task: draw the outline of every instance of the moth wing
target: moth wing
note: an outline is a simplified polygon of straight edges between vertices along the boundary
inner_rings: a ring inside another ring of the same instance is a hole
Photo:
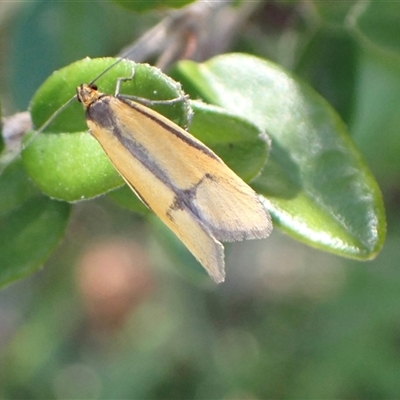
[[[205,269],[210,276],[216,283],[222,283],[225,279],[224,247],[216,238],[211,230],[186,206],[175,208],[167,199],[174,196],[169,187],[163,185],[157,187],[158,191],[158,197],[154,196],[148,196],[146,191],[139,192],[132,182],[124,175],[122,175],[127,184],[137,195],[171,230],[184,244]]]
[[[116,98],[102,95],[96,92],[93,100],[89,99],[84,103],[87,108],[86,118],[93,135],[100,143],[114,165],[128,184],[169,228],[176,234],[216,282],[222,282],[225,276],[223,246],[218,240],[229,241],[267,237],[270,232],[271,224],[269,215],[262,205],[254,191],[235,174],[209,149],[186,132],[155,112],[140,105],[127,104]],[[188,156],[192,162],[188,165]],[[92,94],[90,87],[87,93]]]
[[[155,213],[171,230],[185,245],[188,249],[202,265],[215,282],[220,283],[225,280],[224,249],[223,245],[215,238],[213,234],[188,208],[170,209],[166,212],[160,212],[158,207],[154,203],[154,197],[144,198],[139,194],[129,181],[125,179],[128,185],[146,205],[153,209]]]
[[[163,215],[158,215],[186,246],[195,257],[203,266],[214,281],[218,283],[223,282],[225,278],[224,255],[224,247],[214,236],[212,232],[188,209],[175,209],[168,212],[167,218]]]
[[[209,176],[201,182],[197,188],[195,197],[192,201],[193,206],[202,221],[219,240],[224,241],[238,241],[248,239],[256,239],[268,237],[272,229],[272,224],[270,216],[262,204],[256,193],[244,182],[239,177],[226,167],[227,171],[216,176]]]

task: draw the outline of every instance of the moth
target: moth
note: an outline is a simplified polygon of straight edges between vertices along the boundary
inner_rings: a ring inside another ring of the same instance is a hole
[[[224,248],[221,242],[225,242],[264,238],[270,234],[272,227],[270,215],[253,189],[239,177],[210,149],[184,129],[162,115],[140,102],[125,97],[119,93],[120,82],[133,78],[122,78],[118,80],[115,96],[100,92],[94,83],[99,76],[92,83],[78,85],[77,90],[77,98],[84,106],[87,125],[93,137],[98,141],[113,165],[127,184],[137,195],[176,235],[202,265],[215,282],[223,282],[225,278]],[[56,112],[46,126],[56,117]]]

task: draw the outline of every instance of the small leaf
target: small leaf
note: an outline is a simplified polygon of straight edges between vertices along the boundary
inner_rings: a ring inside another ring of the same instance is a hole
[[[16,159],[16,160],[7,166],[7,167],[0,176],[0,216],[3,215],[20,206],[30,198],[39,194],[38,190],[28,177],[20,159]]]
[[[15,159],[3,172],[0,176],[0,287],[27,275],[39,268],[50,255],[62,237],[67,225],[70,207],[67,203],[57,202],[41,195],[39,191],[29,179],[20,159]]]
[[[352,142],[342,121],[329,104],[309,87],[275,64],[248,55],[232,54],[213,58],[202,65],[187,61],[179,64],[182,80],[197,90],[198,94],[210,102],[217,104],[233,113],[249,120],[268,132],[272,142],[270,156],[261,176],[253,181],[253,187],[265,197],[265,203],[273,217],[275,224],[294,237],[316,247],[344,256],[365,259],[374,257],[382,247],[386,230],[383,202],[379,189],[371,173]]]
[[[30,198],[22,204],[7,213],[0,216],[0,287],[30,274],[39,268],[52,252],[63,236],[67,223],[70,209],[70,205],[66,203],[55,201],[43,196],[39,195]]]
[[[76,95],[76,88],[83,83],[90,83],[118,60],[113,58],[101,58],[95,59],[85,58],[55,72],[45,81],[35,94],[30,105],[30,109],[34,126],[38,129],[47,122],[52,115],[56,112],[69,100]],[[164,74],[158,69],[147,64],[136,64],[128,60],[121,60],[95,82],[99,90],[108,94],[114,94],[118,78],[130,78],[134,71],[134,77],[130,80],[124,81],[121,86],[121,94],[133,95],[152,100],[169,100],[183,95],[178,84]],[[57,117],[45,130],[45,132],[57,133],[76,132],[87,130],[83,108],[77,100],[61,113]],[[187,105],[184,101],[171,105],[159,105],[152,107],[165,116],[180,125],[187,125]]]
[[[52,198],[65,200],[71,202],[92,198],[123,185],[124,182],[109,160],[98,142],[87,132],[76,132],[71,134],[61,133],[56,135],[48,134],[39,135],[23,154],[24,164],[32,179],[41,190]]]

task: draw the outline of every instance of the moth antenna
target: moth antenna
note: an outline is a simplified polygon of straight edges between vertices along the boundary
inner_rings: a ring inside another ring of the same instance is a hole
[[[22,146],[22,142],[18,150],[5,150],[0,156],[0,176],[2,174],[9,164],[10,164],[18,157],[22,150],[24,148],[28,147],[36,137],[46,129],[55,119],[59,115],[78,97],[76,95],[71,98],[54,112],[48,120],[38,129],[34,131]]]
[[[55,111],[45,123],[36,130],[32,130],[34,131],[23,145],[24,148],[28,147],[36,137],[40,134],[68,107],[78,98],[76,94],[65,103]],[[8,165],[21,153],[22,147],[18,151],[14,151],[8,150],[4,151],[0,156],[0,176]],[[117,60],[104,70],[88,84],[92,87],[94,83],[116,65],[122,61],[128,59],[124,57],[119,57]],[[132,77],[123,79],[123,80],[127,80],[132,79],[134,72],[132,69]],[[130,51],[125,54],[129,56]],[[118,80],[118,89],[120,84]]]
[[[48,120],[35,132],[34,137],[38,134],[42,132],[54,121],[56,117],[70,105],[73,101],[77,99],[77,95],[75,95],[72,97],[58,109],[54,112]],[[108,67],[104,70],[87,85],[92,86],[93,86],[95,82],[105,74],[116,65],[125,59],[123,58],[119,58],[118,60],[113,63]],[[29,142],[29,144],[31,140],[30,138]]]
[[[118,60],[113,63],[99,74],[98,76],[91,81],[88,85],[91,86],[100,78],[104,75],[111,69],[116,65],[122,61],[126,59],[124,58],[118,58]]]
[[[54,112],[48,120],[37,130],[35,130],[29,138],[23,145],[24,148],[28,147],[32,141],[50,125],[76,98],[77,100],[77,95],[76,95],[71,98]]]
[[[28,146],[36,137],[36,136],[44,131],[69,105],[78,98],[77,95],[75,95],[72,97],[52,114],[50,118],[37,130],[33,133],[29,139],[24,145],[24,147]],[[118,58],[118,60],[113,63],[103,71],[89,83],[89,86],[93,86],[96,81],[104,75],[111,69],[126,58]],[[133,72],[132,75],[133,78]]]

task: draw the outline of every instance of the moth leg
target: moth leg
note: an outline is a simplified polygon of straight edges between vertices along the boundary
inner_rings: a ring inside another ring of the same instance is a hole
[[[162,105],[170,105],[181,102],[182,101],[186,101],[189,99],[189,95],[183,94],[182,95],[172,99],[166,100],[153,100],[140,97],[131,95],[119,95],[118,97],[126,99],[135,101],[145,106]]]
[[[132,72],[130,77],[122,77],[117,79],[117,81],[115,91],[115,97],[119,97],[120,96],[120,92],[121,82],[129,81],[132,80],[135,74],[135,69],[136,68],[132,67]]]
[[[188,95],[182,93],[181,95],[175,98],[166,100],[153,100],[137,96],[131,95],[121,95],[120,92],[122,82],[130,81],[134,78],[135,72],[134,66],[132,68],[132,72],[130,77],[126,77],[118,78],[117,80],[115,92],[115,97],[118,97],[135,101],[141,104],[146,106],[161,105],[171,105],[183,101],[187,101],[189,97]]]

